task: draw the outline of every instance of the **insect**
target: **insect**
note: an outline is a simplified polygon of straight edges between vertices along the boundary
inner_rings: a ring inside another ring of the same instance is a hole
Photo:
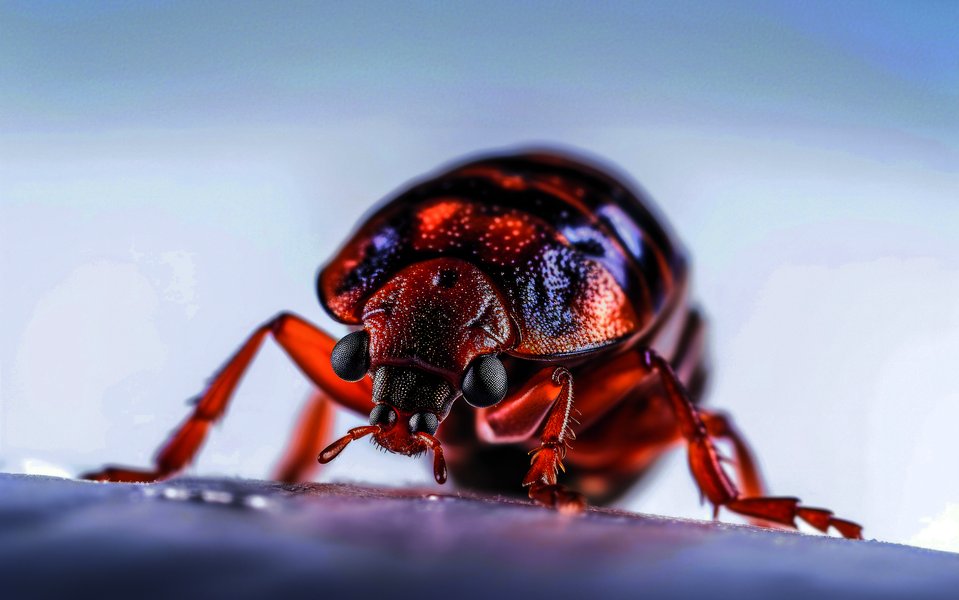
[[[847,538],[861,538],[861,527],[824,509],[803,506],[796,498],[767,496],[752,454],[728,416],[699,406],[706,374],[703,320],[689,299],[687,258],[674,237],[652,211],[650,201],[603,169],[567,155],[545,152],[488,156],[459,165],[413,184],[371,213],[318,274],[318,299],[331,316],[354,329],[339,341],[292,313],[281,313],[255,330],[210,382],[190,414],[159,450],[152,470],[110,467],[86,476],[101,481],[154,481],[175,475],[193,460],[213,423],[224,414],[231,395],[264,339],[271,335],[316,387],[275,476],[282,481],[310,479],[319,463],[330,462],[352,442],[367,436],[387,451],[413,456],[431,451],[436,482],[444,483],[448,475],[466,487],[504,492],[525,488],[533,502],[567,511],[580,511],[590,501],[604,504],[624,492],[672,445],[685,443],[692,477],[717,514],[721,507],[766,524],[795,526],[797,517],[826,533],[831,527]],[[352,429],[328,445],[334,404],[368,416],[369,424]],[[722,439],[734,449],[734,475],[728,474],[715,444]]]

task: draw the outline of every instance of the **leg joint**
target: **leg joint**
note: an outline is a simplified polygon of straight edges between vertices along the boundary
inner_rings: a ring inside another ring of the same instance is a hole
[[[559,385],[568,384],[572,382],[572,375],[566,368],[562,367],[558,367],[553,371],[551,379],[555,385]]]
[[[266,325],[274,335],[281,333],[288,325],[291,320],[297,319],[297,317],[291,312],[284,311],[279,313],[270,320]]]

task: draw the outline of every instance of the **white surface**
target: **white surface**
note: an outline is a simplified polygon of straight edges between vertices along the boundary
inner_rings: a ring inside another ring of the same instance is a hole
[[[256,324],[288,308],[339,334],[314,300],[314,274],[368,207],[412,177],[473,151],[528,143],[569,145],[610,160],[647,187],[693,254],[696,292],[709,316],[714,372],[709,403],[731,411],[757,451],[774,493],[794,494],[866,525],[866,536],[959,550],[955,506],[959,499],[954,427],[959,420],[959,385],[953,372],[959,352],[959,122],[950,7],[932,11],[835,9],[844,19],[819,19],[774,4],[706,14],[688,10],[644,9],[645,13],[488,9],[460,13],[425,7],[401,15],[290,6],[266,13],[183,7],[45,7],[5,4],[0,22],[0,66],[7,68],[0,98],[0,468],[17,472],[28,463],[80,471],[108,461],[144,465],[209,376]],[[203,453],[195,472],[262,476],[269,470],[308,386],[279,351],[267,345]],[[323,477],[394,483],[429,481],[427,465],[357,444],[331,465]],[[679,453],[626,506],[660,514],[706,517]]]

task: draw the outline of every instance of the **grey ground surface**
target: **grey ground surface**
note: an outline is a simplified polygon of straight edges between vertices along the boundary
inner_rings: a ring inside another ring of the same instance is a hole
[[[185,479],[151,485],[100,484],[30,476],[0,475],[0,596],[4,598],[45,597],[308,597],[323,598],[404,597],[483,598],[492,597],[629,598],[907,598],[959,598],[959,555],[875,542],[860,542],[706,522],[695,522],[598,510],[572,517],[511,500],[319,484],[292,486],[257,481]]]

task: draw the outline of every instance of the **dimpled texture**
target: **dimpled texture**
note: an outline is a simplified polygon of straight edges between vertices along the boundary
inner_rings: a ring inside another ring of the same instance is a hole
[[[378,404],[386,404],[410,413],[429,412],[445,416],[449,408],[450,400],[455,394],[453,387],[443,379],[433,374],[427,373],[419,369],[394,366],[382,366],[375,369],[373,379],[373,401]]]
[[[507,372],[501,361],[495,356],[488,355],[477,358],[469,367],[464,378],[462,387],[464,396],[468,403],[477,408],[482,408],[495,405],[505,397],[508,387]]]
[[[418,262],[442,256],[464,260],[483,269],[506,302],[510,315],[518,328],[517,344],[506,352],[518,357],[539,359],[582,353],[624,341],[637,333],[654,330],[662,307],[684,293],[686,270],[682,253],[639,194],[599,169],[559,155],[529,154],[490,157],[457,167],[411,187],[382,206],[360,228],[321,272],[318,284],[322,303],[335,318],[347,323],[360,323],[366,301],[403,269]]]
[[[336,343],[331,353],[331,362],[334,372],[341,378],[347,381],[359,381],[365,376],[370,366],[369,355],[369,334],[365,331],[357,331],[347,335]]]
[[[457,387],[467,366],[476,356],[492,353],[503,347],[510,347],[514,337],[507,307],[488,276],[471,264],[462,260],[443,258],[414,264],[396,274],[367,302],[363,316],[364,325],[370,333],[370,356],[374,368],[380,364],[413,364],[441,374]]]

